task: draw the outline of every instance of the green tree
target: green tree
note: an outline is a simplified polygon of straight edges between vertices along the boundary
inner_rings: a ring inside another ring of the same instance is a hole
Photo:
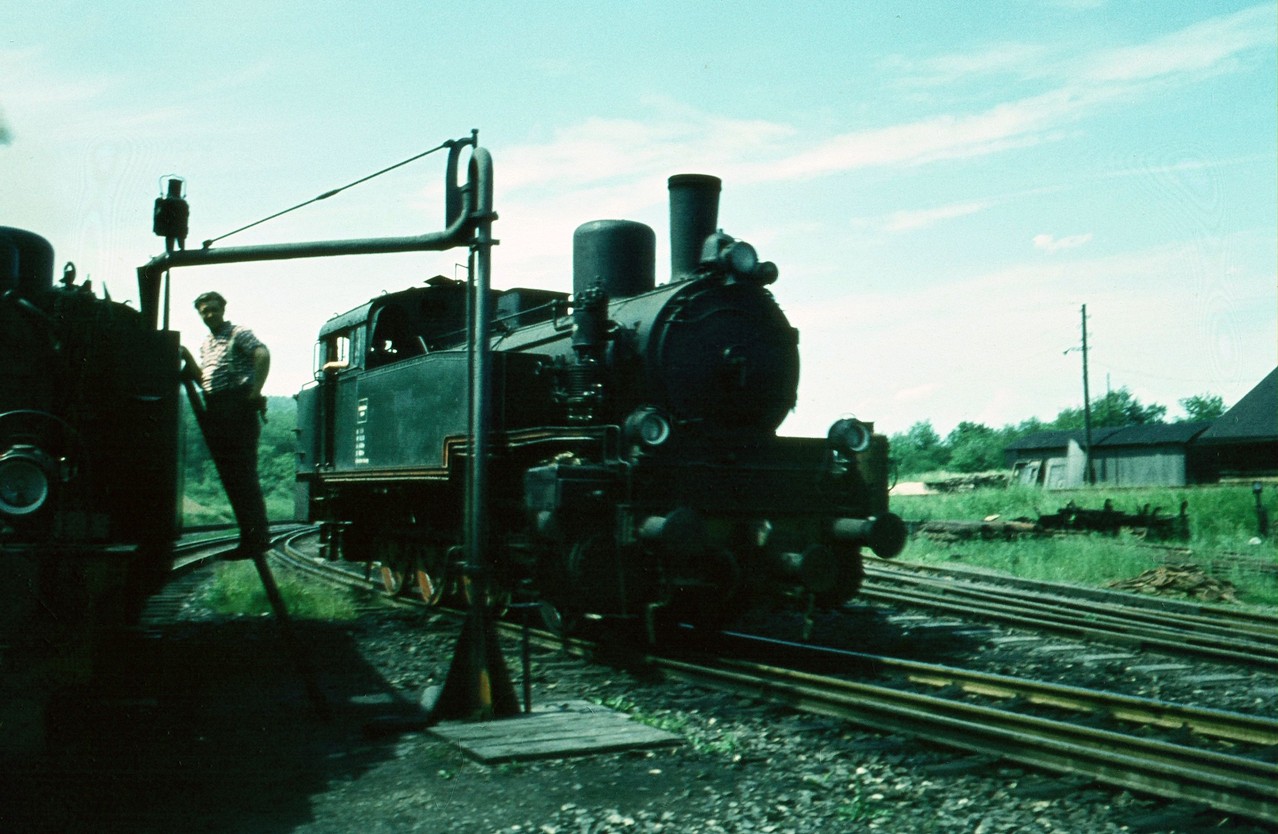
[[[296,402],[292,397],[268,397],[268,421],[263,425],[259,443],[259,478],[271,520],[284,520],[292,517],[296,454],[295,450]],[[183,431],[185,439],[181,469],[188,524],[216,523],[233,518],[222,484],[193,413],[184,396],[182,410]]]
[[[910,475],[943,469],[948,464],[950,455],[949,450],[929,420],[915,422],[906,432],[892,435],[890,439],[892,453],[901,473]]]
[[[1159,423],[1163,422],[1168,407],[1157,404],[1143,405],[1125,386],[1109,392],[1105,395],[1092,401],[1091,412],[1093,427],[1117,427],[1130,425]],[[1049,427],[1057,429],[1082,429],[1085,424],[1083,408],[1081,406],[1063,409]]]
[[[1179,404],[1185,412],[1186,416],[1178,422],[1187,422],[1209,420],[1214,420],[1220,417],[1225,411],[1224,402],[1221,396],[1208,393],[1200,394],[1178,400]]]
[[[960,472],[978,472],[1003,468],[1003,447],[1006,441],[1006,432],[996,430],[983,424],[963,420],[946,437],[946,444],[950,451],[949,469]]]

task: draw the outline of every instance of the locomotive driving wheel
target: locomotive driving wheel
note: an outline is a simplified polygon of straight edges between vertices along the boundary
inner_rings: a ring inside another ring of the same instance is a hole
[[[436,606],[443,600],[448,586],[447,565],[446,559],[439,548],[427,547],[413,557],[413,582],[420,596],[428,606]]]
[[[407,592],[409,588],[409,582],[410,572],[404,569],[403,565],[398,565],[383,563],[380,568],[380,574],[385,592],[391,596],[397,596]]]
[[[378,541],[374,546],[374,560],[380,565],[380,574],[384,591],[391,596],[397,596],[409,592],[414,571],[412,558],[402,543],[394,539],[387,538]]]

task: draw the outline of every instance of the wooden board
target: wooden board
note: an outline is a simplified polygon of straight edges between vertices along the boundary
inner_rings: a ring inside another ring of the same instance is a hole
[[[683,740],[678,735],[634,721],[628,716],[597,704],[584,701],[567,701],[535,707],[532,713],[501,720],[478,722],[450,722],[437,725],[430,730],[433,734],[456,745],[482,762],[493,763],[569,756],[676,744]]]

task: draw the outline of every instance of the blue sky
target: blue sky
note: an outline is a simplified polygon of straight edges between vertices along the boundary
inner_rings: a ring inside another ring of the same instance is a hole
[[[161,176],[175,172],[188,180],[193,242],[215,237],[477,128],[496,163],[494,285],[570,289],[572,229],[588,220],[618,216],[648,222],[658,232],[658,279],[668,267],[665,177],[678,172],[712,173],[724,179],[719,223],[781,269],[773,291],[801,333],[803,368],[799,405],[783,432],[817,434],[842,414],[856,414],[891,434],[927,418],[944,434],[962,419],[998,426],[1081,404],[1079,312],[1088,304],[1093,395],[1121,386],[1179,415],[1178,398],[1211,391],[1233,404],[1278,362],[1278,106],[1275,3],[998,2],[965,4],[581,2],[405,3],[9,3],[0,30],[0,223],[37,230],[114,298],[136,298],[135,268],[163,248],[149,228]],[[175,272],[173,322],[193,347],[204,335],[189,302],[208,287],[229,297],[228,319],[252,326],[274,351],[268,394],[292,394],[309,380],[313,339],[323,320],[377,294],[457,271],[461,252],[192,269]],[[437,155],[226,241],[237,244],[418,233],[442,226],[442,162]]]

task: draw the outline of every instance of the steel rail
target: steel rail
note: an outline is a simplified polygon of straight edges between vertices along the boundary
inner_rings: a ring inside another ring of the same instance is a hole
[[[1104,715],[1118,721],[1157,727],[1166,730],[1185,730],[1199,735],[1259,746],[1278,746],[1278,720],[1244,713],[1203,708],[1135,696],[921,662],[803,644],[789,644],[748,635],[729,633],[726,638],[824,656],[846,659],[863,668],[873,668],[877,673],[892,675],[915,684],[936,687],[956,687],[968,693],[989,698],[1020,699],[1028,703],[1096,715]],[[298,570],[350,587],[371,590],[378,587],[377,581],[364,579],[350,571],[317,563],[291,546],[294,539],[314,533],[314,527],[294,532],[283,544],[283,552],[276,555]],[[544,647],[565,648],[562,638],[533,629],[532,634]],[[412,597],[401,598],[379,595],[381,601],[421,607],[426,604]],[[505,632],[517,635],[523,626],[502,623],[498,627]],[[576,653],[588,653],[590,645],[568,643]]]
[[[833,717],[881,731],[902,733],[982,755],[988,755],[1046,770],[1085,776],[1107,784],[1172,799],[1194,801],[1221,811],[1271,823],[1278,822],[1278,765],[1189,746],[1149,739],[878,684],[840,679],[756,663],[718,660],[703,664],[661,656],[645,658],[655,668],[674,678],[781,703],[800,710]],[[1278,721],[1066,686],[857,653],[841,652],[918,685],[956,687],[964,692],[997,698],[1020,698],[1035,704],[1109,715],[1118,720],[1188,731],[1261,746],[1278,744]],[[293,551],[287,562],[311,573],[342,573],[344,582],[366,588],[376,584]],[[537,643],[578,656],[588,655],[593,647],[586,641],[565,639],[533,630]],[[503,633],[521,635],[520,625],[498,624]]]
[[[1033,704],[1110,717],[1114,720],[1158,727],[1167,730],[1185,730],[1200,735],[1260,746],[1278,746],[1278,720],[1264,716],[1198,707],[1136,696],[922,662],[788,642],[735,633],[727,633],[723,636],[734,643],[755,644],[767,650],[781,649],[824,659],[843,660],[880,676],[891,676],[917,684],[935,687],[956,687],[971,694],[1000,699],[1018,699]]]
[[[232,528],[233,532],[201,538],[185,538],[173,546],[174,562],[170,572],[174,575],[181,575],[207,565],[221,557],[225,553],[234,549],[233,545],[239,541],[238,532]],[[271,533],[270,541],[274,547],[287,538],[300,532],[304,533],[315,528],[305,528],[299,531],[295,529],[278,530]]]
[[[1034,767],[1084,776],[1112,785],[1154,794],[1168,799],[1196,801],[1220,811],[1278,824],[1278,765],[1064,722],[859,682],[840,680],[758,664],[724,661],[703,665],[656,657],[652,662],[672,677],[786,704],[804,711],[822,714],[879,730],[909,734],[979,754],[994,756]]]
[[[1108,716],[1116,720],[1157,727],[1167,730],[1187,730],[1199,735],[1263,746],[1278,745],[1278,721],[1248,714],[1203,708],[1114,693],[999,675],[952,669],[936,672],[919,669],[902,671],[910,682],[939,687],[956,686],[966,692],[994,698],[1018,698],[1034,704]]]
[[[289,533],[270,554],[278,562],[288,569],[301,573],[327,584],[368,593],[380,605],[392,607],[427,607],[424,601],[408,596],[395,596],[385,593],[381,582],[328,562],[320,560],[299,551],[295,546],[296,539],[317,534],[319,526],[309,526]]]
[[[889,562],[869,556],[866,566],[867,574],[882,578],[907,576],[939,584],[967,583],[1024,590],[1040,596],[1068,598],[1072,603],[1108,611],[1116,608],[1167,622],[1201,624],[1205,627],[1237,633],[1243,631],[1278,640],[1278,615],[1271,612],[1196,601],[1154,597],[1100,588],[1029,579],[971,567],[903,562],[896,560]]]
[[[907,576],[894,575],[887,577],[876,570],[869,578],[888,579],[889,588],[862,586],[860,598],[918,605],[968,616],[979,615],[1015,625],[1179,654],[1270,668],[1278,661],[1278,642],[1261,641],[1227,630],[1214,630],[1213,634],[1195,633],[1194,629],[1154,624],[1128,618],[1126,610],[1116,613],[1064,598],[1051,602],[1007,598],[996,589],[944,585],[931,580],[912,580]]]
[[[1079,610],[1111,615],[1117,609],[1125,619],[1172,628],[1194,629],[1206,633],[1235,636],[1243,632],[1257,638],[1278,643],[1278,617],[1265,613],[1229,609],[1222,606],[1134,604],[1144,598],[1126,594],[1089,589],[1019,580],[1013,586],[1048,604],[1067,604]],[[984,581],[967,576],[921,576],[920,572],[894,567],[871,567],[866,572],[888,581],[903,581],[935,588],[957,588],[991,597],[1005,598],[1008,583],[987,575]]]

